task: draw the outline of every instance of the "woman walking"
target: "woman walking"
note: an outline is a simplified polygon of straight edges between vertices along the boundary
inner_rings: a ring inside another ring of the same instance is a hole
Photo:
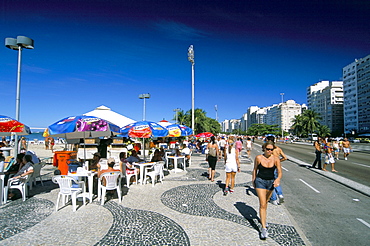
[[[224,150],[225,162],[226,179],[225,183],[224,196],[226,196],[228,192],[231,194],[234,192],[234,189],[236,172],[240,172],[240,171],[239,150],[234,146],[235,144],[235,138],[231,136],[227,141],[228,145]]]
[[[270,141],[262,144],[263,154],[256,156],[254,164],[254,169],[252,175],[252,183],[256,190],[259,200],[260,205],[259,210],[260,218],[262,226],[261,239],[266,239],[268,235],[266,225],[267,205],[270,198],[275,187],[279,186],[282,175],[281,166],[279,158],[273,155],[273,151],[276,147],[274,143]],[[278,176],[275,180],[274,172],[276,168],[278,172]]]
[[[215,169],[218,157],[220,156],[219,148],[214,136],[211,137],[211,142],[207,144],[208,156],[208,165],[209,163],[208,179],[212,181],[212,182],[214,181]]]

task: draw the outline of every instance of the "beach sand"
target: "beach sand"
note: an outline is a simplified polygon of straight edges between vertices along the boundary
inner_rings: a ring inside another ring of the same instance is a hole
[[[28,150],[34,151],[36,154],[41,160],[45,158],[51,158],[55,155],[54,154],[52,150],[47,150],[45,149],[45,145],[39,144],[34,144],[30,143],[29,145],[28,143]],[[65,147],[65,145],[63,144],[56,144],[54,147],[54,151],[63,151]]]

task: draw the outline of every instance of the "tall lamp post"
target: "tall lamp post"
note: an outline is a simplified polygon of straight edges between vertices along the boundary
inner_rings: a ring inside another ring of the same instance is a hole
[[[192,67],[192,128],[193,132],[195,132],[194,125],[195,121],[194,112],[194,63],[195,65],[194,58],[194,50],[193,45],[190,45],[189,49],[188,47],[188,59],[191,63]]]
[[[143,105],[143,121],[147,120],[146,119],[146,104],[145,100],[150,98],[150,94],[148,93],[144,94],[140,94],[139,97],[139,98],[144,100]],[[145,146],[145,138],[143,138],[144,154],[144,161],[146,161]]]
[[[176,124],[178,124],[178,111],[182,110],[179,108],[177,108],[173,110],[176,114],[175,116]]]
[[[280,93],[282,101],[281,102],[281,128],[282,138],[284,137],[283,132],[283,106],[284,98],[283,100],[284,96],[284,93]]]
[[[146,94],[140,94],[139,97],[140,99],[144,99],[143,108],[143,121],[147,120],[146,119],[146,104],[145,99],[149,99],[150,98],[150,94],[148,93]]]
[[[21,64],[22,50],[23,48],[28,49],[33,49],[34,47],[34,40],[24,36],[17,36],[17,38],[5,38],[5,46],[10,49],[14,50],[18,50],[18,63],[17,78],[16,99],[16,120],[19,121],[20,119],[20,94],[21,72]],[[19,136],[15,135],[15,139],[14,156],[17,156],[18,152],[18,137]]]
[[[216,119],[217,123],[218,121],[218,107],[219,106],[215,105]]]

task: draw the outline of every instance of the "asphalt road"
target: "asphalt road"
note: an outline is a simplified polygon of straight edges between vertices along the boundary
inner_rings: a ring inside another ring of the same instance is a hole
[[[288,160],[283,163],[283,174],[282,185],[285,198],[285,206],[312,245],[369,245],[370,239],[370,215],[369,211],[370,203],[370,197],[364,195],[313,171]],[[341,160],[337,162],[336,167],[340,174],[352,180],[361,181],[362,184],[369,185],[369,163],[364,162],[370,155],[365,153],[359,153],[353,152],[348,161]],[[285,144],[279,144],[286,154],[311,164],[315,157],[312,145]],[[261,153],[260,147],[255,146],[253,154]],[[270,203],[269,206],[275,206]],[[353,163],[359,163],[359,165]]]

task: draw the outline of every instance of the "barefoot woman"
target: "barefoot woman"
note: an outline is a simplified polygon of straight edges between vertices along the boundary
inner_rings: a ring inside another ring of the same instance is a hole
[[[260,205],[259,212],[261,223],[262,224],[261,239],[265,239],[268,235],[266,227],[266,222],[267,204],[272,194],[273,188],[279,186],[282,175],[281,167],[280,162],[278,157],[272,155],[273,151],[276,147],[275,147],[274,143],[269,141],[263,144],[262,148],[264,153],[255,157],[254,168],[252,176],[252,181],[257,193],[259,200]],[[278,172],[278,176],[275,180],[274,175],[274,170],[277,169]]]

